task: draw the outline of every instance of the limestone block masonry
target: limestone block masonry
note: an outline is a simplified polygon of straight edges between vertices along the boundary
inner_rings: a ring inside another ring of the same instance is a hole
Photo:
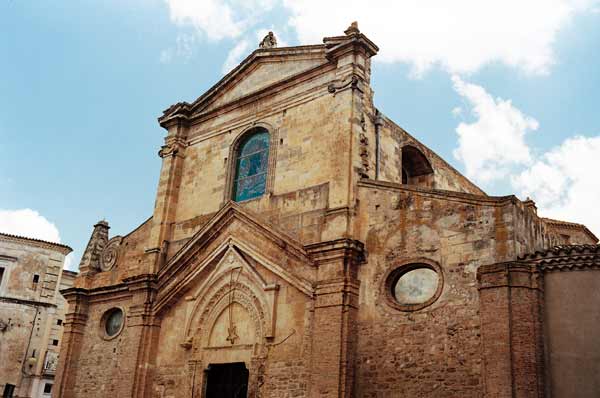
[[[585,269],[595,273],[597,237],[582,225],[541,218],[532,200],[521,201],[514,196],[491,197],[374,107],[370,65],[379,48],[353,24],[342,35],[324,38],[322,44],[280,48],[271,32],[245,60],[194,102],[179,102],[166,109],[158,121],[167,133],[158,153],[162,164],[152,216],[125,236],[110,236],[107,221],[95,224],[74,287],[62,291],[69,304],[54,397],[329,397],[516,397],[568,396],[574,392],[564,385],[572,380],[555,358],[564,358],[564,349],[582,350],[588,392],[600,393],[591,380],[595,365],[585,350],[596,347],[584,339],[571,346],[567,335],[559,335],[556,314],[571,309],[559,300],[576,282],[561,284],[562,276],[582,267],[549,276],[538,257],[557,245],[586,245]],[[586,329],[600,326],[594,317],[585,321]],[[567,261],[573,249],[560,255]],[[543,294],[551,286],[550,302]]]

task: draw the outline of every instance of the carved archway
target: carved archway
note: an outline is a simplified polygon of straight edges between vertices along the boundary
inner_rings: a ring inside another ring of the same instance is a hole
[[[267,285],[260,275],[243,257],[235,248],[230,247],[212,273],[188,299],[194,301],[186,324],[185,341],[181,344],[188,352],[189,375],[191,396],[202,397],[206,384],[207,371],[210,365],[243,362],[250,373],[248,388],[248,397],[255,397],[264,369],[263,363],[266,357],[266,341],[273,337],[275,307],[278,285]]]

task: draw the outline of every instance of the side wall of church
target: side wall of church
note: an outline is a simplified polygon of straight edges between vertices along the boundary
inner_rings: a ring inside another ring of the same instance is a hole
[[[541,229],[539,217],[527,215],[529,211],[513,197],[489,198],[464,194],[445,194],[415,190],[398,184],[361,183],[359,190],[360,210],[357,222],[359,233],[366,246],[367,262],[360,268],[359,277],[361,282],[358,330],[357,367],[357,395],[364,397],[401,396],[480,397],[483,387],[482,345],[476,270],[479,266],[514,259],[521,250],[529,251],[541,248],[545,237],[534,234],[519,236],[522,228]],[[427,307],[414,311],[401,311],[389,302],[393,299],[387,279],[390,272],[404,264],[426,262],[437,264],[442,273],[443,287],[437,300]]]

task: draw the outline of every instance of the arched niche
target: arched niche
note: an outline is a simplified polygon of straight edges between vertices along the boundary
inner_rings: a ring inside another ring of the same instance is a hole
[[[429,188],[433,188],[433,178],[434,174],[432,166],[426,156],[417,148],[411,145],[407,145],[402,148],[402,184],[414,185]]]

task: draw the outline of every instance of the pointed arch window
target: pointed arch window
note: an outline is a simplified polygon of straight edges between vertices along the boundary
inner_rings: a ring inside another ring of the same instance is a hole
[[[233,200],[238,201],[242,201],[252,199],[263,195],[266,189],[269,153],[269,132],[264,128],[260,127],[253,130],[244,137],[240,143],[236,154],[235,173],[233,184]]]

